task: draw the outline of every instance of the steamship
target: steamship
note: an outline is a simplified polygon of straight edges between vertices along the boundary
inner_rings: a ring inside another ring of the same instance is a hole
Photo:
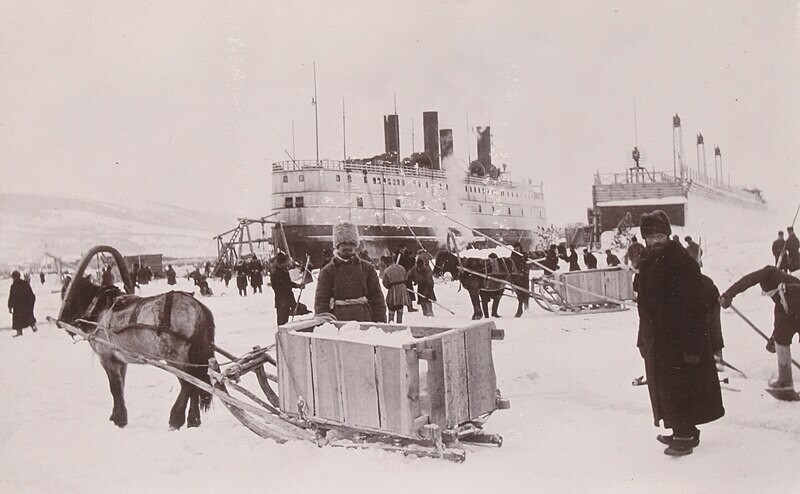
[[[272,163],[272,212],[277,222],[272,231],[274,244],[280,248],[288,248],[294,257],[310,255],[312,265],[320,265],[324,249],[332,247],[332,225],[347,220],[357,226],[362,244],[372,258],[394,252],[402,245],[416,251],[421,243],[429,252],[435,252],[445,244],[448,232],[452,231],[464,242],[482,240],[479,236],[473,237],[472,229],[510,245],[518,241],[527,249],[535,243],[535,230],[546,225],[545,204],[542,185],[527,181],[512,181],[506,166],[497,167],[492,163],[490,127],[478,127],[478,158],[465,169],[453,155],[453,129],[438,129],[438,112],[424,112],[423,117],[425,151],[403,159],[399,158],[399,120],[396,114],[384,116],[385,153],[369,159],[285,161]]]
[[[615,229],[629,213],[634,222],[644,213],[657,209],[665,210],[672,224],[692,230],[703,230],[709,225],[730,219],[731,215],[759,214],[767,210],[767,205],[759,189],[733,186],[723,178],[722,155],[719,146],[714,149],[714,175],[710,177],[705,159],[705,146],[702,134],[697,134],[697,170],[690,168],[685,161],[680,117],[676,114],[673,118],[673,173],[645,169],[640,164],[640,151],[635,147],[632,152],[633,165],[621,173],[595,175],[592,191],[593,209],[588,212],[590,224],[594,225],[595,235]]]

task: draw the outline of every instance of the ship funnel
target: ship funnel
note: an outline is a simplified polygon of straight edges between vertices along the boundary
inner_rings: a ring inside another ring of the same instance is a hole
[[[677,128],[680,127],[681,127],[681,121],[679,115],[676,113],[673,117],[673,127]]]
[[[385,152],[393,163],[398,164],[400,155],[399,150],[399,122],[398,115],[393,114],[391,115],[384,115]]]
[[[720,148],[717,146],[715,146],[714,154],[715,164],[715,175],[717,182],[723,181],[722,162],[722,158]]]
[[[424,150],[430,159],[431,163],[432,169],[437,170],[441,169],[440,165],[439,152],[440,143],[439,140],[438,117],[438,113],[434,111],[423,113],[424,148]]]
[[[491,141],[490,126],[485,127],[477,127],[478,139],[477,145],[478,155],[478,159],[484,166],[488,170],[491,166]]]
[[[439,137],[441,160],[442,167],[443,169],[446,162],[453,157],[454,151],[453,137],[453,133],[452,129],[441,129],[439,132]]]
[[[684,160],[684,154],[683,137],[680,118],[677,113],[673,117],[673,174],[676,178],[685,179],[686,171]]]
[[[704,147],[704,139],[702,133],[697,134],[697,161],[698,173],[702,178],[703,181],[707,181],[707,168]],[[702,163],[702,169],[701,166],[701,161]]]

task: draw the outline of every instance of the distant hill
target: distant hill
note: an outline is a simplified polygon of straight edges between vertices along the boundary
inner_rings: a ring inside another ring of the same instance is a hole
[[[235,215],[227,213],[192,210],[146,201],[127,201],[117,204],[107,202],[26,194],[0,193],[0,262],[22,261],[42,257],[46,250],[54,255],[71,257],[78,256],[93,245],[108,244],[118,249],[125,255],[160,253],[170,257],[208,257],[216,255],[216,243],[211,237],[235,226]]]

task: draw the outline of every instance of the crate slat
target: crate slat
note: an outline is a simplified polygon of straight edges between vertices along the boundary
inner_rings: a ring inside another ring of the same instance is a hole
[[[400,348],[395,348],[376,346],[375,351],[380,419],[380,425],[382,429],[400,433],[405,432],[402,427],[402,409],[407,406],[406,393],[402,386],[404,376],[405,358],[405,352]]]
[[[467,379],[469,390],[469,417],[474,418],[494,410],[496,401],[496,379],[492,354],[491,330],[494,325],[481,329],[474,329],[464,333],[466,345]]]
[[[342,397],[344,409],[344,420],[347,425],[380,428],[380,419],[378,409],[378,401],[375,360],[375,350],[373,346],[354,342],[340,341],[339,355],[342,374],[345,378],[342,384]]]
[[[344,417],[341,391],[344,378],[340,364],[339,347],[338,342],[329,339],[311,338],[312,369],[315,401],[316,405],[315,416],[343,423]]]
[[[314,396],[312,382],[309,338],[286,332],[278,332],[277,336],[279,357],[278,362],[281,409],[290,415],[298,416],[297,401],[300,396],[304,399],[308,408],[309,414],[313,414],[315,409],[314,402]]]
[[[469,420],[469,391],[467,379],[467,371],[465,345],[465,331],[459,330],[442,335],[441,342],[441,359],[444,364],[445,417],[445,424],[446,428],[454,427]]]

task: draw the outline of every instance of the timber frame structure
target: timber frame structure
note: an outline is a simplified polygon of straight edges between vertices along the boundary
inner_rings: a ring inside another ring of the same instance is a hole
[[[266,237],[263,233],[263,228],[265,224],[274,224],[279,222],[267,219],[279,213],[274,213],[257,219],[245,218],[238,218],[238,225],[234,228],[219,234],[212,238],[217,242],[218,255],[211,272],[215,272],[220,265],[226,264],[230,266],[234,265],[238,260],[243,258],[242,251],[242,246],[247,244],[250,251],[249,255],[245,254],[245,257],[257,257],[253,245],[254,242],[260,244],[264,242],[272,243],[272,239]],[[262,235],[258,238],[253,238],[250,228],[251,224],[258,224],[262,225]]]

